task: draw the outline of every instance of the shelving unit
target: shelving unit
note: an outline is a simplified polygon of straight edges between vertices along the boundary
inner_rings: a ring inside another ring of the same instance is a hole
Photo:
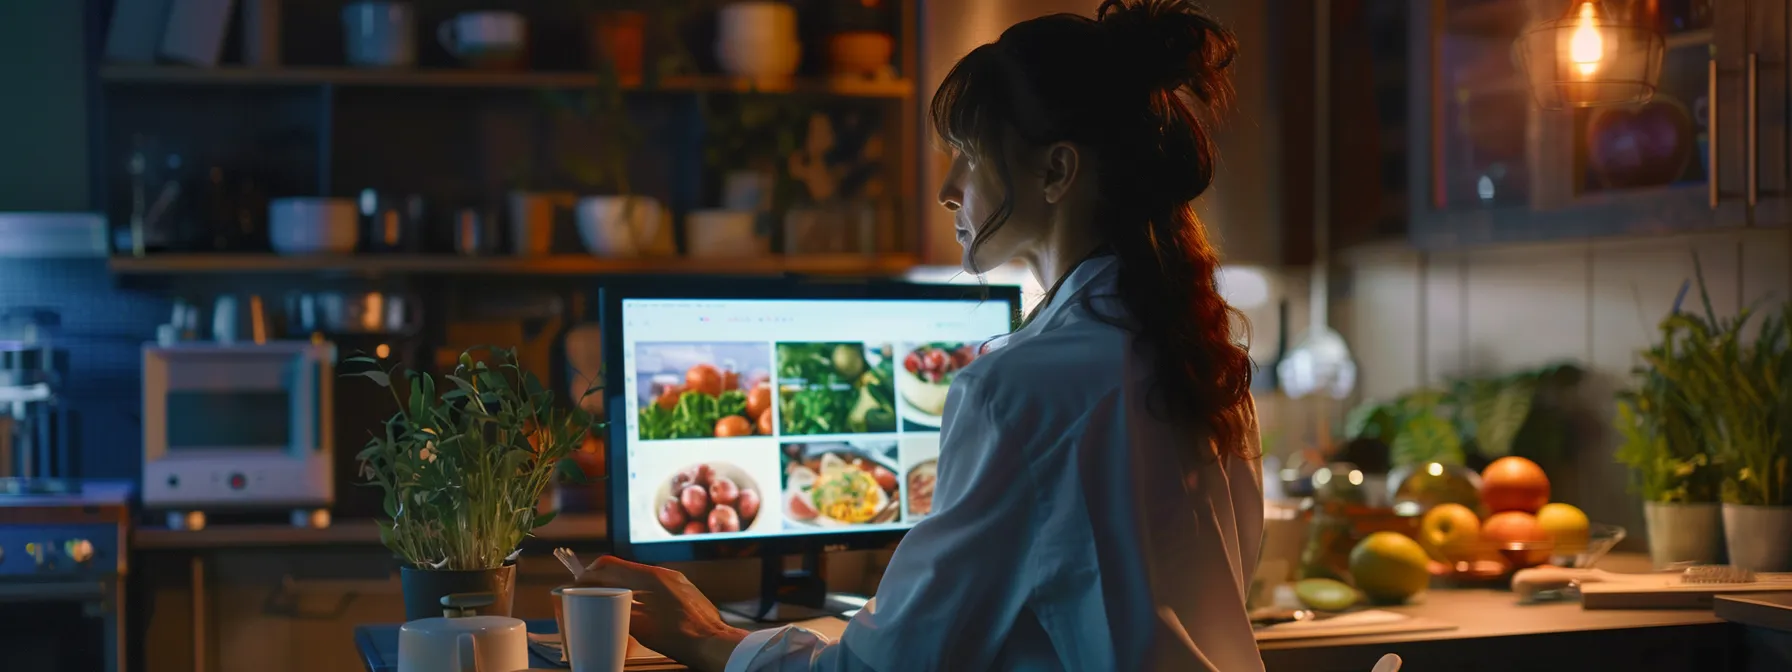
[[[575,89],[599,86],[599,75],[590,72],[512,71],[487,71],[468,69],[379,69],[308,67],[258,68],[242,67],[199,68],[195,67],[107,65],[98,70],[101,81],[115,85],[254,86],[314,86],[493,89]],[[796,79],[789,87],[759,88],[753,81],[723,76],[670,77],[651,87],[633,87],[630,91],[680,93],[725,92],[777,94],[801,94],[849,97],[905,99],[913,96],[913,82],[904,79],[878,80],[811,78]]]
[[[283,256],[264,254],[165,254],[140,257],[118,256],[108,260],[113,274],[129,276],[216,274],[318,273],[351,275],[454,274],[537,276],[694,274],[721,275],[896,275],[918,263],[914,256],[906,254],[866,255],[826,255],[729,259],[689,258],[642,259],[602,259],[584,255],[459,257],[447,255],[349,255]]]

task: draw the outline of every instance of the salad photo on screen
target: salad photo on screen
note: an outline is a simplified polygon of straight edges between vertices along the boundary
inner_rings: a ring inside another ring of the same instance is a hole
[[[756,343],[670,344],[643,343],[637,346],[635,360],[638,407],[637,429],[640,440],[700,439],[769,436],[774,433],[770,374],[767,368],[771,359],[769,345]]]
[[[881,433],[896,432],[896,415],[891,345],[858,343],[778,343],[777,356],[779,434],[786,436]]]
[[[933,342],[907,345],[898,376],[898,388],[901,398],[900,411],[907,428],[913,431],[937,430],[940,426],[948,390],[957,373],[970,364],[976,357],[978,344],[966,342]]]

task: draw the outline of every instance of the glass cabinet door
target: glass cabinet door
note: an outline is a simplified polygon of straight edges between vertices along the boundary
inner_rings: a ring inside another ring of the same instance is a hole
[[[1431,146],[1416,174],[1430,181],[1414,211],[1414,237],[1419,244],[1442,245],[1511,242],[1696,229],[1745,224],[1744,210],[1713,198],[1710,167],[1713,155],[1741,150],[1741,113],[1721,138],[1712,134],[1713,110],[1729,115],[1723,104],[1742,81],[1719,58],[1718,2],[1714,0],[1614,0],[1606,5],[1615,15],[1660,26],[1667,43],[1659,86],[1652,100],[1639,105],[1545,111],[1534,103],[1526,77],[1513,58],[1513,43],[1534,24],[1559,18],[1568,6],[1567,0],[1418,0],[1414,37],[1430,50],[1414,49],[1415,71],[1424,77],[1415,90],[1430,89],[1424,103]],[[1718,191],[1741,190],[1742,178],[1725,175]]]

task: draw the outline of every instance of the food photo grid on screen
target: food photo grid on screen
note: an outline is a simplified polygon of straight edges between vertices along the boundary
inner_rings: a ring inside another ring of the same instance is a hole
[[[981,342],[1009,331],[1011,307],[1004,301],[695,300],[629,299],[622,303],[623,343],[630,424],[627,437],[631,543],[646,543],[756,536],[906,529],[930,513],[945,394],[956,374],[971,363]]]

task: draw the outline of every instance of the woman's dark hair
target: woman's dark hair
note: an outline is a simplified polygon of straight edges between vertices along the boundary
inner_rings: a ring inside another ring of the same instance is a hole
[[[1011,26],[994,43],[975,48],[952,69],[931,101],[931,116],[940,139],[957,150],[986,159],[1006,188],[1004,199],[970,242],[973,250],[985,242],[1013,211],[1013,184],[1008,161],[1024,149],[1068,141],[1095,160],[1100,217],[1097,224],[1104,246],[1117,258],[1119,299],[1128,311],[1128,325],[1157,358],[1160,372],[1151,383],[1152,410],[1165,419],[1204,421],[1211,429],[1218,452],[1249,458],[1245,433],[1252,431],[1249,398],[1252,365],[1245,348],[1233,339],[1231,320],[1244,318],[1219,295],[1215,274],[1220,261],[1190,203],[1212,183],[1217,156],[1207,116],[1228,106],[1233,92],[1227,70],[1237,51],[1236,39],[1214,19],[1185,0],[1105,0],[1092,18],[1069,14],[1048,15]]]

